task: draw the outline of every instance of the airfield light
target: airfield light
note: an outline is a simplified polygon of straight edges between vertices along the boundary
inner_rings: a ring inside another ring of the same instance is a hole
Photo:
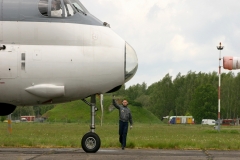
[[[218,131],[220,131],[220,91],[221,77],[221,50],[223,50],[224,46],[221,45],[221,41],[219,44],[219,46],[217,46],[217,48],[220,52],[219,53],[219,79],[218,94]]]

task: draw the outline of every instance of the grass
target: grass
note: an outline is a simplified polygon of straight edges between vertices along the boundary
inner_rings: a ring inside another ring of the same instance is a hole
[[[127,148],[143,148],[166,149],[199,149],[230,150],[240,150],[240,141],[238,141],[240,134],[240,127],[232,126],[228,127],[222,126],[220,132],[213,129],[213,126],[191,125],[184,125],[150,124],[135,123],[133,129],[128,131],[127,144]],[[80,142],[83,135],[89,131],[89,124],[85,123],[12,123],[12,134],[7,133],[7,123],[0,123],[0,147],[32,147],[49,148],[53,147],[76,148],[80,148]],[[103,124],[103,126],[96,125],[96,133],[101,137],[101,148],[113,148],[120,147],[118,140],[118,123],[114,124]]]

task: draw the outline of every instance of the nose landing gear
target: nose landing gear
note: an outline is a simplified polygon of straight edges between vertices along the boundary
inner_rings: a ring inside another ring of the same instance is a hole
[[[90,132],[86,133],[83,137],[81,141],[82,148],[85,152],[90,153],[94,153],[98,151],[101,145],[101,141],[99,137],[95,132],[95,112],[97,111],[96,104],[96,95],[92,95],[91,98],[91,103],[88,102],[84,99],[81,100],[91,107],[91,119]]]

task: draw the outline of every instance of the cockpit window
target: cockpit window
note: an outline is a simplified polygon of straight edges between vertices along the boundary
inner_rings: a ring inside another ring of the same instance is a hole
[[[75,2],[73,3],[72,4],[77,11],[85,12],[84,11],[84,10],[79,6],[80,5]]]
[[[48,0],[40,0],[39,5],[38,3],[38,8],[40,12],[43,16],[48,16]]]
[[[60,0],[52,0],[51,5],[51,17],[63,17],[64,15],[63,11],[64,11]]]
[[[66,17],[72,16],[77,12],[74,8],[70,0],[65,0],[63,1],[64,3],[65,11],[66,15],[65,13]]]
[[[86,8],[81,4],[79,0],[69,0],[72,4],[74,7],[74,9],[75,7],[77,11],[80,12],[87,13],[88,12]]]
[[[72,16],[78,12],[82,14],[86,15],[86,12],[88,12],[84,6],[78,1],[80,0],[40,0],[39,3],[38,7],[41,14],[44,16],[57,18],[64,17],[68,17]]]

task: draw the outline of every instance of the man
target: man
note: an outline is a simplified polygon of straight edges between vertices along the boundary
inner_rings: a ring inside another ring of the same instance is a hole
[[[122,149],[123,151],[126,146],[126,141],[128,129],[128,122],[130,122],[130,129],[132,129],[132,123],[133,125],[132,118],[132,117],[130,109],[127,107],[128,103],[126,99],[125,98],[122,102],[122,105],[118,105],[113,97],[113,104],[119,111],[119,140],[121,144]]]

